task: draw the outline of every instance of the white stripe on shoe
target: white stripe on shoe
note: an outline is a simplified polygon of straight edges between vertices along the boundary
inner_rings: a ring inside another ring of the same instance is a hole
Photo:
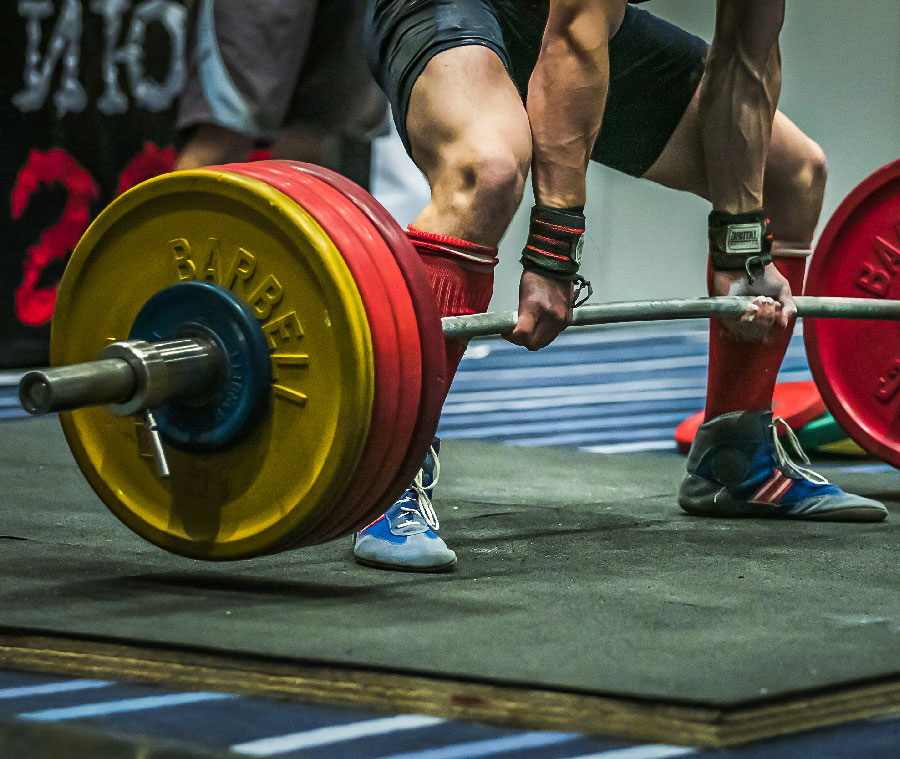
[[[773,474],[758,490],[749,500],[752,502],[766,503],[770,501],[765,497],[773,488],[777,488],[784,476],[781,471],[776,469]]]

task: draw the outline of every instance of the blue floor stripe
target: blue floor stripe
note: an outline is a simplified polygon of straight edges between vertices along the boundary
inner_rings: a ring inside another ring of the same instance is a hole
[[[0,689],[0,699],[4,700],[82,691],[103,688],[113,685],[111,681],[93,680],[72,680],[68,681],[46,683],[29,686],[9,687]]]
[[[380,759],[472,759],[514,752],[560,744],[581,737],[577,734],[535,732],[537,733],[524,733],[513,736],[465,743],[437,748],[392,755]]]
[[[32,721],[49,722],[97,717],[129,712],[139,711],[235,698],[232,694],[200,692],[178,693],[159,696],[152,696],[58,708],[22,713],[17,716],[21,719]]]

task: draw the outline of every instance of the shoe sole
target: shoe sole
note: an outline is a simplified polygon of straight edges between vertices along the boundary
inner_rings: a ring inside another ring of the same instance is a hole
[[[744,512],[723,512],[696,510],[681,505],[682,510],[689,514],[694,516],[720,518],[764,518],[789,519],[805,521],[849,522],[860,523],[872,523],[884,521],[888,515],[886,511],[881,511],[867,506],[851,507],[807,514],[792,514],[774,509],[758,510],[759,506],[751,506],[751,510]]]
[[[369,567],[384,570],[417,573],[444,573],[452,571],[457,563],[456,559],[443,565],[422,567],[394,564],[373,561],[354,556],[356,563]]]

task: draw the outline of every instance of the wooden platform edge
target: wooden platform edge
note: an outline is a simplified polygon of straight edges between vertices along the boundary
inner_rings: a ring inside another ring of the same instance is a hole
[[[150,642],[82,637],[38,631],[24,631],[0,627],[0,667],[69,676],[112,679],[177,688],[191,688],[395,712],[426,714],[449,719],[469,720],[517,728],[592,733],[643,741],[691,746],[722,747],[855,720],[900,713],[900,674],[876,681],[860,682],[760,703],[725,706],[670,702],[613,695],[551,689],[512,683],[480,682],[351,666],[272,658],[254,654],[166,645]]]

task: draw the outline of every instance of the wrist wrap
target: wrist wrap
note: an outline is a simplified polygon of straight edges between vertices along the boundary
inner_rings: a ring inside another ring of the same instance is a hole
[[[583,304],[592,294],[591,283],[578,273],[581,262],[585,224],[584,213],[568,209],[558,209],[536,204],[531,210],[529,233],[520,261],[524,269],[556,280],[576,283],[576,291],[573,298],[574,307]],[[588,292],[584,297],[579,297],[586,288]]]
[[[745,271],[752,282],[754,277],[761,276],[765,268],[771,261],[772,236],[768,231],[769,221],[763,209],[747,213],[733,214],[721,211],[712,211],[708,216],[709,257],[710,265],[713,271]]]
[[[565,281],[575,281],[581,261],[581,253],[585,223],[585,218],[583,214],[538,205],[534,205],[531,212],[528,240],[522,254],[521,263],[526,270],[534,271],[544,276]]]

